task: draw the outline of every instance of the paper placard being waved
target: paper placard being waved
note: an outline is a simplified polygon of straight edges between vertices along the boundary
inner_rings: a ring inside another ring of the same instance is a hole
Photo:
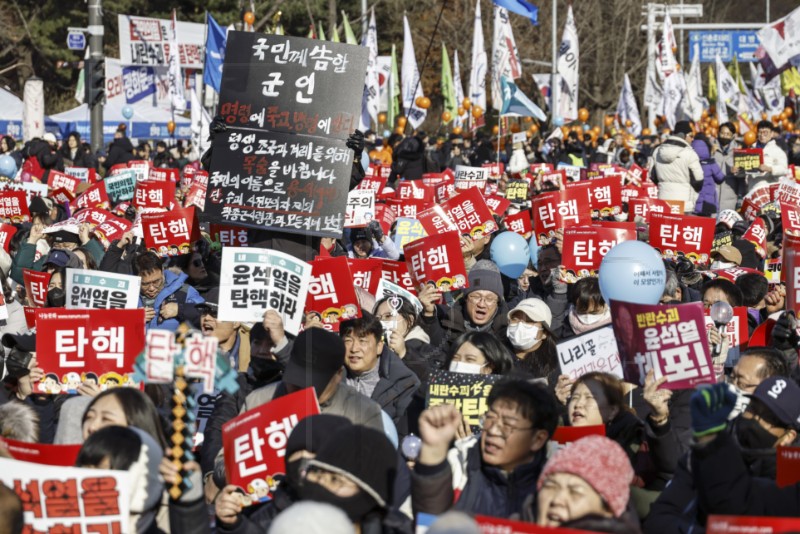
[[[244,228],[220,224],[210,224],[210,233],[212,240],[218,242],[224,247],[249,247],[249,241],[247,236],[248,230]]]
[[[741,516],[709,515],[707,523],[706,534],[749,534],[754,532],[768,534],[793,534],[800,531],[800,518],[796,517],[773,517]]]
[[[26,295],[30,304],[35,307],[42,307],[46,305],[46,301],[51,273],[36,271],[28,269],[23,269],[23,284],[25,288]]]
[[[133,201],[134,206],[139,208],[154,209],[169,209],[174,202],[175,198],[175,183],[164,181],[146,181],[144,182],[138,182],[135,189],[135,195]]]
[[[701,384],[714,384],[716,380],[710,356],[706,332],[703,305],[699,302],[677,305],[657,305],[636,304],[611,300],[612,324],[618,344],[625,380],[643,387],[647,372],[653,370],[656,379],[668,377],[663,387],[673,390],[693,388]]]
[[[603,372],[612,374],[620,378],[624,378],[616,340],[611,324],[557,343],[557,350],[562,374],[568,375],[573,381],[590,372]]]
[[[800,316],[800,236],[788,235],[784,237],[784,246],[782,271],[786,284],[786,309],[795,312],[796,316]]]
[[[355,189],[348,193],[346,206],[344,227],[351,228],[365,227],[375,216],[375,193],[372,191]]]
[[[733,163],[732,167],[738,167],[742,172],[749,173],[759,172],[759,168],[763,163],[763,149],[757,148],[747,148],[745,149],[735,149],[733,152]]]
[[[66,309],[134,309],[138,307],[141,281],[140,277],[95,270],[75,269],[69,268],[66,274]]]
[[[684,211],[684,201],[664,200],[642,197],[638,197],[629,199],[629,220],[633,221],[634,217],[642,217],[648,225],[651,221],[652,214],[661,214],[682,215]]]
[[[800,236],[800,207],[783,202],[780,203],[781,213],[782,228],[785,236]]]
[[[401,250],[405,245],[425,236],[427,233],[419,220],[413,218],[401,217],[396,220],[395,230],[393,239],[396,246]]]
[[[195,207],[189,208],[175,208],[167,212],[151,213],[144,213],[141,218],[145,245],[148,249],[162,257],[189,254],[191,250],[191,243],[201,238]]]
[[[105,184],[101,181],[92,185],[75,198],[71,203],[71,207],[74,212],[80,209],[88,208],[109,209],[110,203]]]
[[[416,295],[416,289],[411,275],[409,272],[407,263],[398,261],[388,260],[383,260],[381,267],[381,278],[398,285],[410,292]]]
[[[70,176],[74,177],[78,179],[82,182],[93,183],[97,181],[97,171],[93,168],[77,167],[65,166],[65,173]]]
[[[483,191],[490,176],[490,170],[487,168],[456,165],[454,178],[456,190],[465,190],[473,187],[477,187]]]
[[[512,203],[522,203],[527,202],[530,198],[530,185],[529,181],[521,179],[513,179],[508,181],[505,192],[505,198]]]
[[[30,213],[28,209],[29,202],[26,193],[23,191],[5,190],[0,192],[0,221],[7,223],[19,223],[31,221]]]
[[[565,228],[563,236],[562,255],[563,270],[561,279],[566,282],[571,283],[588,276],[595,276],[598,271],[603,257],[617,244],[624,241],[637,239],[637,235],[635,230],[608,228],[593,226],[589,227],[577,226]]]
[[[374,293],[381,278],[382,274],[383,260],[379,258],[367,258],[363,259],[351,258],[347,258],[348,269],[352,277],[352,285],[363,289],[370,293]]]
[[[288,437],[301,419],[321,413],[313,387],[280,397],[258,407],[243,413],[223,425],[222,433],[225,467],[228,483],[235,485],[246,491],[244,506],[270,500],[274,491],[285,472],[285,454]]]
[[[5,447],[7,451],[13,459],[26,462],[32,462],[38,464],[45,465],[69,467],[74,466],[80,449],[82,445],[55,445],[51,444],[23,442],[11,439],[0,437],[0,448]]]
[[[709,261],[709,256],[714,236],[716,222],[713,218],[687,215],[666,215],[654,213],[651,217],[649,232],[650,245],[661,253],[665,259],[675,259],[679,256],[686,256],[693,264],[706,265]]]
[[[15,492],[22,502],[26,532],[60,532],[79,533],[104,532],[113,533],[128,532],[131,479],[131,472],[90,468],[60,467],[55,471],[52,466],[3,458],[0,458],[0,482]]]
[[[299,332],[312,269],[310,265],[288,254],[271,250],[246,247],[223,248],[220,284],[219,311],[218,315],[221,320],[237,322],[262,322],[266,310],[274,310],[281,316],[286,332],[295,335]]]
[[[105,178],[102,183],[104,184],[108,197],[113,206],[123,201],[134,199],[136,184],[136,175],[134,171],[129,169],[123,171]]]
[[[85,382],[93,382],[103,389],[132,384],[127,374],[132,372],[134,361],[144,348],[145,336],[145,309],[77,310],[68,310],[56,308],[47,308],[37,312],[36,319],[37,335],[36,344],[38,365],[45,371],[45,376],[35,389],[42,393],[76,393],[78,386]]]
[[[9,250],[10,242],[18,230],[15,226],[8,224],[4,223],[0,223],[0,245],[8,254]]]
[[[361,317],[361,310],[355,290],[354,283],[348,264],[348,258],[341,256],[333,258],[318,259],[311,263],[312,271],[312,277],[308,287],[308,294],[305,306],[305,313],[316,312],[320,315],[324,326],[329,327],[334,331],[338,331],[340,322]]]
[[[591,224],[588,196],[574,189],[544,193],[533,198],[533,209],[534,231],[537,237],[537,241],[540,246],[549,244],[554,237],[557,229],[572,226],[586,226]]]
[[[504,222],[508,230],[512,231],[523,236],[523,237],[528,238],[533,231],[533,229],[530,210],[524,210],[512,215],[505,215]]]
[[[455,224],[462,235],[469,234],[475,241],[499,230],[494,220],[491,212],[485,202],[483,193],[479,189],[471,188],[460,193],[454,197],[442,203],[441,206]]]
[[[447,232],[439,235],[434,235],[419,239],[407,245],[403,250],[408,271],[416,288],[421,288],[431,281],[441,293],[468,287],[468,282],[463,255],[461,251],[460,234],[456,232]]]
[[[133,223],[129,220],[111,215],[109,215],[106,220],[96,226],[93,231],[105,248],[107,249],[111,242],[122,237],[123,234],[129,231],[133,227]]]
[[[491,391],[492,386],[500,379],[501,375],[491,375],[460,373],[441,370],[435,370],[430,375],[426,393],[426,408],[443,404],[451,404],[456,406],[461,413],[465,417],[473,432],[480,432],[480,425],[479,419],[488,409],[486,401]]]
[[[74,195],[80,182],[78,178],[69,175],[58,171],[54,169],[49,170],[47,185],[50,190],[56,190],[61,188],[65,189]]]

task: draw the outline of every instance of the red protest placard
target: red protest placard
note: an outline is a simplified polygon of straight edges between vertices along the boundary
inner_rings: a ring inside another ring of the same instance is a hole
[[[485,199],[487,206],[495,215],[501,215],[505,214],[507,210],[511,203],[508,199],[497,195],[493,195]]]
[[[426,186],[419,180],[404,180],[397,185],[396,192],[396,198],[403,200],[408,199],[422,200],[427,204],[434,204],[435,198],[433,188]]]
[[[664,376],[668,379],[664,387],[672,390],[693,388],[701,384],[712,384],[716,382],[707,341],[703,305],[699,302],[677,305],[654,305],[636,304],[611,300],[612,323],[617,342],[625,380],[643,387],[646,374],[653,369],[656,380]]]
[[[391,165],[379,164],[370,163],[368,168],[365,175],[369,177],[374,176],[387,179],[391,176]]]
[[[625,181],[631,183],[636,186],[641,186],[643,182],[647,181],[647,171],[638,165],[634,163],[627,171],[625,174]]]
[[[737,167],[744,172],[757,172],[763,163],[763,149],[759,148],[745,148],[741,149],[735,149],[733,152],[733,167]]]
[[[713,218],[684,215],[668,215],[653,213],[651,217],[649,232],[649,239],[650,245],[657,249],[665,258],[671,259],[681,255],[686,257],[696,264],[707,265],[713,241],[716,222]]]
[[[493,163],[484,163],[481,167],[489,169],[489,174],[490,178],[497,180],[503,175],[505,168],[503,162],[497,162]]]
[[[441,205],[435,205],[417,214],[417,219],[428,235],[434,235],[446,232],[454,231],[458,232],[459,228],[446,212],[445,208]]]
[[[646,194],[641,187],[638,187],[632,184],[625,184],[621,189],[621,198],[622,202],[629,203],[632,199],[646,197]]]
[[[312,277],[309,285],[305,308],[306,312],[312,311],[321,314],[323,325],[330,325],[334,331],[338,331],[340,322],[351,319],[361,317],[361,310],[353,283],[353,279],[348,266],[348,258],[341,256],[331,258],[317,259],[311,263],[312,269]]]
[[[586,534],[586,531],[577,530],[565,528],[554,528],[539,526],[533,523],[498,518],[489,516],[475,515],[474,520],[478,525],[481,533],[486,534],[502,533],[505,534]]]
[[[636,240],[636,234],[635,229],[632,233],[628,230],[593,226],[589,227],[569,227],[564,230],[562,252],[562,264],[566,270],[563,277],[564,281],[573,282],[580,278],[596,275],[602,259],[612,247],[623,241],[630,240]]]
[[[663,214],[680,215],[683,213],[684,205],[683,201],[662,200],[645,197],[640,197],[636,198],[631,198],[629,202],[629,219],[632,220],[637,216],[642,217],[649,225],[652,214]]]
[[[408,269],[406,262],[403,262],[391,260],[383,260],[381,268],[381,278],[400,286],[415,295],[417,294],[413,281]]]
[[[530,210],[524,210],[512,215],[508,215],[504,218],[504,222],[508,230],[510,230],[527,238],[529,237],[533,230]]]
[[[61,204],[70,204],[74,200],[75,196],[65,188],[59,188],[50,192],[49,197],[56,201],[56,203]]]
[[[142,215],[142,225],[146,247],[160,256],[173,256],[191,253],[191,243],[199,238],[199,228],[195,208],[176,208],[168,212],[152,213],[146,213]]]
[[[740,208],[740,212],[744,219],[751,222],[758,214],[763,205],[772,201],[771,196],[768,188],[763,187],[755,189],[746,195]]]
[[[75,219],[81,223],[88,223],[92,225],[97,225],[101,224],[111,217],[114,216],[108,211],[103,209],[93,208],[87,208],[75,213]]]
[[[0,246],[7,252],[9,252],[9,248],[10,242],[13,237],[17,232],[17,228],[12,225],[4,223],[0,223]]]
[[[247,237],[247,228],[216,224],[212,223],[210,226],[210,234],[213,240],[220,243],[223,247],[227,246],[232,247],[245,247],[249,246],[249,241]]]
[[[51,277],[50,273],[43,272],[27,269],[23,269],[23,281],[27,297],[32,306],[37,307],[42,307],[46,305],[49,282]]]
[[[440,203],[448,200],[456,195],[455,182],[453,176],[443,176],[443,178],[430,186],[434,189],[435,201]]]
[[[4,190],[0,192],[0,221],[5,222],[18,223],[31,221],[28,208],[27,196],[25,191]]]
[[[110,203],[106,190],[104,182],[99,182],[93,184],[74,199],[71,203],[71,207],[74,213],[81,209],[88,208],[109,209]]]
[[[148,180],[153,181],[161,181],[178,182],[179,170],[175,168],[163,168],[153,167],[149,169]]]
[[[603,217],[611,215],[616,215],[622,212],[622,187],[620,179],[615,176],[595,180],[591,181],[590,198],[590,207],[593,217]]]
[[[375,205],[375,215],[374,220],[378,221],[385,235],[389,235],[392,226],[397,218],[393,210],[389,208],[386,204],[380,203]]]
[[[777,448],[776,456],[777,460],[776,482],[779,487],[786,487],[800,482],[800,447],[789,447],[781,446]]]
[[[584,192],[573,189],[568,190],[549,192],[536,196],[533,201],[533,211],[534,229],[539,245],[547,245],[555,235],[556,229],[572,226],[585,226],[591,223],[588,197]]]
[[[781,217],[783,232],[785,236],[788,235],[800,236],[800,207],[783,202],[780,203],[781,213]]]
[[[47,184],[50,191],[62,188],[67,190],[74,194],[76,193],[78,185],[82,182],[77,178],[56,170],[52,169],[49,171]]]
[[[606,436],[605,425],[590,425],[588,426],[580,426],[576,427],[572,426],[561,426],[557,427],[550,440],[562,445],[573,442],[585,437],[595,435]]]
[[[786,286],[786,309],[794,311],[797,316],[800,316],[800,237],[792,235],[788,235],[784,237],[783,247],[782,274],[785,280]]]
[[[186,165],[182,170],[180,185],[183,190],[187,190],[193,181],[195,176],[198,171],[194,166]]]
[[[465,264],[461,250],[460,236],[458,232],[447,232],[440,234],[421,238],[405,246],[403,250],[407,266],[415,287],[419,288],[430,282],[434,282],[440,293],[468,287]]]
[[[498,229],[491,212],[485,202],[483,194],[477,189],[471,187],[440,205],[450,218],[457,226],[460,234],[468,234],[475,239],[479,239],[486,235],[493,233]]]
[[[764,273],[755,269],[737,266],[724,269],[717,269],[708,271],[710,277],[718,277],[726,279],[734,283],[738,277],[744,274],[757,274],[764,275]]]
[[[538,175],[537,181],[540,189],[548,188],[553,189],[563,189],[567,181],[566,176],[566,171],[562,170],[556,170],[542,173]]]
[[[137,208],[154,209],[169,209],[175,198],[175,183],[170,181],[148,181],[144,182],[137,182],[135,192],[133,203]]]
[[[755,246],[756,252],[762,259],[766,257],[767,237],[767,233],[765,224],[763,218],[756,218],[742,237],[742,239],[752,242]]]
[[[285,452],[288,437],[298,422],[306,417],[321,413],[313,387],[274,399],[268,403],[243,413],[223,425],[222,434],[226,474],[229,483],[237,486],[246,491],[253,504],[269,500],[280,479],[279,475],[285,475]]]
[[[800,530],[800,518],[794,517],[773,517],[739,516],[709,515],[706,527],[706,534],[747,534],[755,532],[762,534],[783,534],[794,533]]]
[[[195,179],[189,188],[184,199],[184,207],[189,207],[193,206],[198,208],[202,212],[205,207],[205,202],[207,190],[207,182],[200,181],[200,176],[198,172]]]
[[[37,386],[37,391],[45,393],[75,393],[81,382],[92,380],[104,389],[128,384],[133,381],[124,374],[132,372],[134,361],[144,348],[145,332],[145,309],[71,310],[48,308],[37,312],[36,320],[37,334],[36,344],[38,365],[45,371],[45,377]]]
[[[23,442],[6,438],[0,437],[0,450],[4,447],[15,460],[30,462],[44,465],[61,466],[67,467],[74,466],[80,449],[82,445],[59,445]]]
[[[111,242],[121,238],[124,233],[130,231],[134,224],[129,220],[111,215],[109,215],[105,221],[95,227],[93,231],[105,248],[107,249]]]
[[[386,185],[387,179],[376,176],[367,176],[359,183],[356,189],[363,190],[369,190],[374,192],[377,199],[381,193]]]
[[[152,167],[152,163],[148,160],[132,160],[127,163],[127,167],[135,172],[136,178],[136,182],[141,182],[147,180],[149,176],[149,172]]]
[[[417,218],[417,214],[420,213],[428,207],[424,201],[415,199],[406,199],[402,200],[396,199],[386,199],[386,204],[394,213],[396,217],[402,217]]]
[[[555,168],[552,164],[548,163],[538,163],[529,165],[529,169],[532,174],[536,175],[547,172],[551,172],[555,170]]]
[[[377,258],[368,258],[364,259],[348,258],[347,260],[352,280],[353,285],[360,287],[369,293],[374,295],[377,291],[378,285],[382,275],[382,268],[384,260]]]

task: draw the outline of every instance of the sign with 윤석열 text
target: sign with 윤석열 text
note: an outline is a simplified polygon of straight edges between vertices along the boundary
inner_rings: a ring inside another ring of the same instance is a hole
[[[96,270],[75,269],[69,268],[66,277],[67,309],[133,309],[138,307],[141,280],[139,276],[134,276]]]

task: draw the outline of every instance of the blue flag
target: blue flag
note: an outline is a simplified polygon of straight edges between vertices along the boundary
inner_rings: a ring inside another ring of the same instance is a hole
[[[525,0],[493,0],[494,4],[507,10],[530,19],[531,23],[534,25],[538,25],[538,8]]]
[[[220,27],[210,13],[207,13],[207,37],[205,54],[204,73],[203,81],[207,85],[211,87],[219,94],[221,84],[223,63],[225,54],[226,42],[226,30]]]
[[[545,113],[534,103],[518,88],[514,82],[503,76],[501,82],[503,101],[502,107],[500,115],[508,115],[527,116],[534,117],[541,121],[547,121]]]

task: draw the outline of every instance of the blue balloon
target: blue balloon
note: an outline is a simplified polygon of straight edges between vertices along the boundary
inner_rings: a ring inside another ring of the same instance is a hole
[[[599,268],[599,284],[602,295],[606,301],[613,300],[639,304],[657,304],[662,297],[666,280],[666,270],[661,255],[649,245],[640,241],[624,241],[614,246],[604,257]]]
[[[501,273],[510,278],[518,278],[527,266],[530,260],[530,253],[528,244],[522,236],[512,231],[506,231],[497,235],[492,241],[490,249],[490,254],[491,258],[498,266]]]
[[[129,105],[127,105],[122,108],[122,114],[125,119],[129,120],[133,116],[134,112],[133,108]]]
[[[591,128],[591,126],[587,123],[586,122],[583,126],[583,130],[585,131],[589,131]]]
[[[387,129],[383,131],[383,136],[381,136],[385,139],[389,139],[387,138],[390,137],[391,133],[391,131]]]
[[[538,270],[538,261],[539,245],[534,234],[529,241],[530,259],[534,269]]]
[[[0,156],[0,176],[11,178],[13,178],[16,176],[17,168],[16,161],[10,155],[6,154],[7,155]]]
[[[552,120],[552,122],[554,126],[559,127],[563,125],[564,124],[564,120],[563,117],[554,117]]]
[[[369,154],[365,151],[366,152],[362,152],[361,161],[362,166],[366,171],[369,167],[370,161]]]

